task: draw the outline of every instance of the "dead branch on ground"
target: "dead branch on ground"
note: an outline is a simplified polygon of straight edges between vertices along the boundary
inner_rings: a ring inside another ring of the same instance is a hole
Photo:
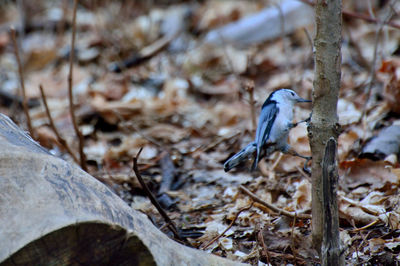
[[[175,225],[161,206],[144,181],[142,177],[138,168],[138,164],[137,162],[141,152],[144,148],[141,148],[138,153],[133,159],[133,169],[137,178],[143,189],[153,205],[154,205],[160,214],[168,225],[168,227],[172,232],[177,239],[187,244],[188,244],[188,242],[185,238],[181,237]]]
[[[246,194],[251,197],[254,201],[261,204],[275,212],[279,214],[281,214],[291,218],[295,218],[306,219],[311,219],[311,215],[305,214],[298,214],[290,212],[287,211],[279,208],[269,203],[262,200],[243,186],[239,186],[240,190],[241,190]]]

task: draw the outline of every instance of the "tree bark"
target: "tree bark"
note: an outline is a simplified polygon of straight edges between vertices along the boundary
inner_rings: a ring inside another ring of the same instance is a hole
[[[341,254],[341,250],[339,228],[339,221],[337,195],[338,177],[336,154],[337,148],[337,144],[334,138],[330,138],[326,146],[322,165],[323,179],[323,218],[324,232],[321,253],[321,257],[322,265],[326,266],[331,265],[344,265],[344,258]]]
[[[337,141],[339,127],[338,123],[337,110],[338,93],[340,88],[341,66],[341,25],[342,21],[341,16],[342,5],[341,0],[318,0],[315,7],[316,17],[316,35],[314,40],[315,54],[315,73],[313,95],[313,110],[311,120],[308,129],[313,160],[312,161],[312,232],[314,248],[320,253],[323,236],[323,202],[322,194],[323,190],[322,183],[322,164],[325,147],[329,139],[332,137]]]

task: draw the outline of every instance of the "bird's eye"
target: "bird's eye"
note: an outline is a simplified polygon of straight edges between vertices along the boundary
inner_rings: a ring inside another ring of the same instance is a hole
[[[292,96],[295,96],[294,92],[290,92]]]

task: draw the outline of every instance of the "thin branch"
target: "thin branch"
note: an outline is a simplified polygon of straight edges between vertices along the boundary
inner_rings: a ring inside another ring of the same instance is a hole
[[[371,23],[380,24],[382,23],[389,26],[393,28],[400,29],[400,24],[398,24],[392,21],[387,21],[383,22],[378,19],[372,17],[367,15],[353,12],[345,10],[342,11],[343,16],[353,18],[360,19]],[[315,6],[315,2],[311,0],[299,0],[302,2],[311,6]]]
[[[24,112],[26,117],[28,130],[32,138],[35,138],[30,116],[28,106],[26,94],[24,83],[23,69],[22,68],[19,52],[16,35],[16,31],[14,28],[10,28],[10,31],[14,48],[14,52],[17,60],[18,69],[20,82],[22,92],[23,102],[22,100],[23,110]]]
[[[296,217],[302,219],[311,219],[311,215],[305,214],[298,214],[286,211],[264,201],[259,198],[258,197],[243,186],[242,185],[238,187],[243,191],[243,192],[249,196],[256,202],[261,204],[275,212],[286,216],[292,218]]]
[[[79,147],[80,161],[81,168],[87,172],[86,157],[83,150],[84,146],[84,141],[83,136],[78,127],[75,115],[75,109],[73,101],[72,81],[73,79],[73,68],[74,52],[75,46],[76,24],[76,18],[77,4],[78,0],[74,0],[73,10],[72,33],[71,48],[70,52],[69,65],[68,86],[69,104],[69,109],[72,122],[75,132],[78,138]]]
[[[39,87],[41,95],[46,112],[47,116],[49,120],[50,126],[55,134],[59,143],[64,147],[76,163],[79,164],[79,160],[78,159],[72,151],[69,146],[67,142],[60,134],[56,127],[52,117],[51,114],[50,110],[47,103],[47,99],[42,86],[40,83]]]
[[[364,206],[360,203],[356,201],[352,200],[351,200],[348,198],[343,196],[339,196],[341,197],[339,198],[347,203],[352,205],[358,208],[359,208],[366,213],[374,216],[378,216],[382,214],[384,214],[373,210],[371,210]]]
[[[367,111],[367,106],[370,100],[372,93],[372,88],[375,82],[376,78],[376,68],[378,56],[378,50],[380,38],[380,36],[382,33],[385,24],[392,18],[393,14],[392,10],[390,9],[387,16],[384,20],[385,21],[378,21],[378,28],[375,34],[373,57],[372,62],[369,64],[371,65],[368,80],[368,85],[366,91],[367,98],[362,109],[362,113],[360,117],[359,122],[361,122],[365,116]],[[372,13],[371,9],[369,13]]]
[[[270,262],[270,255],[264,240],[264,237],[261,229],[258,233],[258,238],[261,243],[262,249],[267,261],[268,265],[272,264]]]
[[[154,205],[160,214],[168,225],[168,226],[173,233],[176,238],[183,242],[188,243],[186,239],[180,236],[180,235],[172,220],[171,220],[167,214],[156,199],[144,181],[139,171],[137,162],[141,152],[144,148],[141,148],[138,153],[133,159],[133,169],[137,178],[143,189],[153,205]]]
[[[294,218],[293,216],[293,222],[291,230],[291,247],[295,262],[297,259],[296,252],[297,254],[297,252],[295,248],[295,243],[294,230],[296,222],[296,214]]]
[[[285,253],[280,253],[272,251],[269,251],[270,256],[274,258],[280,258],[286,260],[293,260],[298,261],[298,264],[294,264],[297,265],[306,265],[306,261],[302,258],[293,256],[293,255]],[[321,265],[314,259],[310,262],[312,262],[312,265]]]
[[[364,20],[368,22],[378,24],[379,24],[383,22],[377,19],[364,14],[356,13],[349,11],[342,11],[343,15],[347,17],[351,17]],[[382,23],[384,24],[387,25],[393,28],[400,29],[400,25],[392,21],[386,21]]]
[[[382,221],[379,218],[370,223],[360,228],[352,229],[351,232],[356,232],[364,230],[377,224]]]
[[[201,249],[204,250],[208,247],[213,243],[223,236],[233,225],[235,223],[241,212],[248,210],[253,207],[254,202],[252,202],[249,206],[241,208],[237,213],[232,221],[226,229],[220,234],[214,238],[207,244]]]
[[[256,116],[255,103],[256,103],[254,99],[254,86],[255,88],[254,82],[255,81],[251,80],[245,83],[245,90],[247,91],[249,95],[249,99],[250,111],[251,115],[252,127],[253,137],[255,137],[255,134],[257,125]]]

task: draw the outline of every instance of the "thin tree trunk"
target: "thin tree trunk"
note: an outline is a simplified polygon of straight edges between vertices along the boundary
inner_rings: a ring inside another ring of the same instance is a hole
[[[311,148],[313,158],[312,163],[312,228],[313,244],[317,251],[321,254],[321,247],[323,236],[323,199],[322,195],[323,191],[322,176],[322,163],[326,144],[332,136],[336,142],[339,129],[337,111],[338,92],[340,87],[341,68],[341,13],[342,5],[341,0],[318,0],[315,7],[316,13],[316,34],[314,42],[315,50],[315,73],[313,95],[313,110],[311,120],[308,128]]]

